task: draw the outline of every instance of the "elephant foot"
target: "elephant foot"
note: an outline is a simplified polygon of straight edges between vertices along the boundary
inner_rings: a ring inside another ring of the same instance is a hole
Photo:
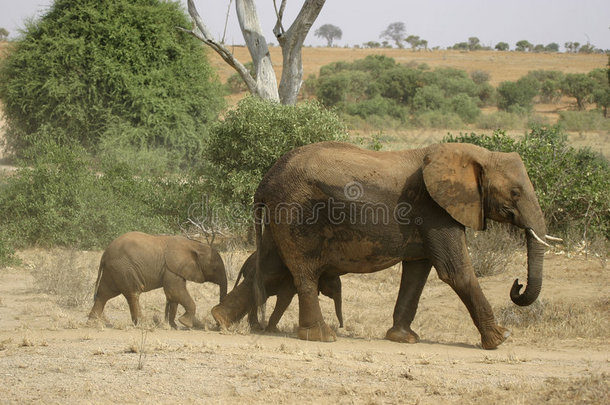
[[[190,329],[191,328],[193,327],[194,323],[193,317],[192,316],[188,316],[185,314],[178,318],[178,320],[181,324]]]
[[[313,341],[332,342],[336,341],[336,335],[334,331],[325,323],[321,321],[310,327],[299,327],[298,330],[297,335],[299,339],[304,340]]]
[[[495,325],[491,330],[485,334],[482,334],[481,341],[483,349],[494,349],[506,340],[510,336],[511,332],[507,329],[499,325]]]
[[[388,340],[401,343],[419,343],[420,339],[419,335],[410,329],[410,328],[406,330],[401,328],[391,327],[387,332],[385,338]]]
[[[277,325],[267,325],[267,327],[265,329],[266,332],[275,333],[280,333],[280,331],[277,327]]]
[[[178,329],[177,324],[173,321],[171,322],[169,322],[170,327],[175,330]]]
[[[211,312],[213,317],[222,329],[226,329],[230,327],[233,323],[230,317],[227,313],[226,309],[219,304],[212,308]]]

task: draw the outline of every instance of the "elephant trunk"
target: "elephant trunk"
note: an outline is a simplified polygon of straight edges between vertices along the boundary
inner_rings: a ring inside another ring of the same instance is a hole
[[[227,280],[225,276],[224,280],[220,280],[219,285],[219,292],[220,300],[218,301],[222,302],[223,300],[227,295]]]
[[[545,248],[544,240],[540,238],[531,227],[526,229],[528,271],[527,284],[525,291],[521,294],[519,293],[522,286],[516,279],[511,289],[510,294],[511,299],[516,305],[523,306],[531,305],[538,297],[541,290],[542,284],[543,265]],[[545,232],[541,233],[543,239]]]

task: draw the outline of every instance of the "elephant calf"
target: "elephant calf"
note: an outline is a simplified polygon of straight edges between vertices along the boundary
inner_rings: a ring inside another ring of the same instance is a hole
[[[176,329],[175,318],[178,303],[185,307],[185,314],[178,319],[183,325],[190,328],[198,322],[195,317],[196,306],[186,287],[186,280],[202,283],[207,281],[220,285],[220,301],[227,295],[227,278],[224,264],[218,252],[205,244],[179,236],[151,235],[139,232],[130,232],[120,236],[110,243],[102,255],[95,290],[93,307],[88,315],[90,320],[100,319],[105,305],[108,300],[120,294],[124,295],[128,302],[133,323],[137,324],[141,314],[139,303],[140,293],[163,287],[167,299],[165,317],[172,327]]]
[[[266,328],[269,331],[277,332],[277,325],[282,316],[290,304],[297,292],[292,275],[286,266],[285,266],[277,256],[276,260],[266,263],[275,267],[274,272],[280,276],[265,282],[265,290],[267,297],[277,295],[277,301]],[[319,281],[319,292],[334,300],[336,316],[339,322],[339,327],[343,328],[342,305],[342,284],[339,276],[329,276],[322,274]],[[253,279],[256,269],[256,251],[248,257],[241,268],[236,281],[235,286],[236,288],[242,274],[245,279]],[[260,327],[257,318],[257,309],[253,305],[248,314],[248,318],[250,326]]]

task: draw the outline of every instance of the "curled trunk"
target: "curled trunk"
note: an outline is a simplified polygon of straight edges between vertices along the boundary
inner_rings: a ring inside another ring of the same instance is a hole
[[[541,290],[542,284],[543,264],[544,258],[545,246],[534,237],[531,230],[527,230],[526,235],[527,240],[528,270],[527,285],[524,292],[520,295],[520,290],[522,286],[517,278],[511,288],[510,295],[511,299],[516,305],[523,306],[531,305],[538,297]]]

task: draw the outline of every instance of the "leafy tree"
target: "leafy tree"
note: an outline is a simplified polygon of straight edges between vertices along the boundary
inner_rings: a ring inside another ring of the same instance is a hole
[[[529,76],[525,76],[514,82],[501,82],[497,90],[498,94],[498,107],[499,109],[511,112],[529,112],[533,106],[533,98],[538,94],[539,88],[539,84],[537,80]]]
[[[516,43],[516,50],[519,51],[524,52],[531,51],[533,48],[533,46],[529,41],[525,40],[521,40]]]
[[[544,50],[547,52],[559,52],[559,44],[553,42],[548,44],[544,47]]]
[[[0,41],[3,41],[7,39],[9,34],[9,31],[2,27],[0,27]]]
[[[534,46],[532,50],[533,52],[540,53],[545,51],[545,46],[542,44],[538,44]]]
[[[495,45],[495,49],[499,51],[508,51],[510,47],[508,43],[504,42],[499,42]]]
[[[403,44],[403,40],[406,35],[406,25],[402,22],[395,22],[390,24],[389,24],[387,28],[380,34],[380,38],[391,40],[395,43],[397,47],[401,49],[405,46]]]
[[[173,152],[178,160],[195,157],[209,123],[216,119],[218,111],[224,104],[220,87],[201,47],[197,41],[178,32],[175,27],[188,24],[188,19],[178,3],[155,0],[115,0],[104,2],[93,0],[56,0],[46,14],[39,20],[28,24],[23,37],[3,63],[0,72],[0,91],[8,128],[6,135],[9,146],[20,154],[44,133],[52,132],[64,141],[73,140],[94,151],[104,142],[141,148],[162,148]]]
[[[457,50],[468,50],[468,43],[466,42],[460,42],[453,45],[452,49]]]
[[[598,88],[594,90],[593,95],[593,100],[602,111],[605,118],[608,118],[608,107],[610,107],[610,87],[606,86],[608,87],[602,88]]]
[[[410,44],[413,51],[415,51],[419,46],[421,42],[420,37],[415,35],[409,35],[405,40],[406,42]]]
[[[366,48],[380,48],[381,46],[381,44],[379,42],[375,41],[369,41],[365,43],[363,43],[363,47]]]
[[[563,93],[568,96],[573,97],[576,99],[578,110],[584,110],[587,100],[592,94],[596,84],[594,79],[582,73],[575,73],[571,74],[567,74],[560,85]]]
[[[570,42],[572,41],[564,43],[564,46],[569,53],[575,53],[579,51],[580,47],[580,43],[578,42]]]
[[[579,53],[585,53],[589,54],[590,53],[594,53],[596,50],[595,46],[589,43],[586,44],[581,46],[578,50]]]
[[[469,37],[468,40],[468,50],[473,51],[482,49],[479,38],[475,37]]]
[[[334,25],[330,24],[324,24],[315,31],[314,34],[315,36],[325,38],[327,41],[327,46],[332,48],[334,39],[342,39],[342,30],[338,27]]]

